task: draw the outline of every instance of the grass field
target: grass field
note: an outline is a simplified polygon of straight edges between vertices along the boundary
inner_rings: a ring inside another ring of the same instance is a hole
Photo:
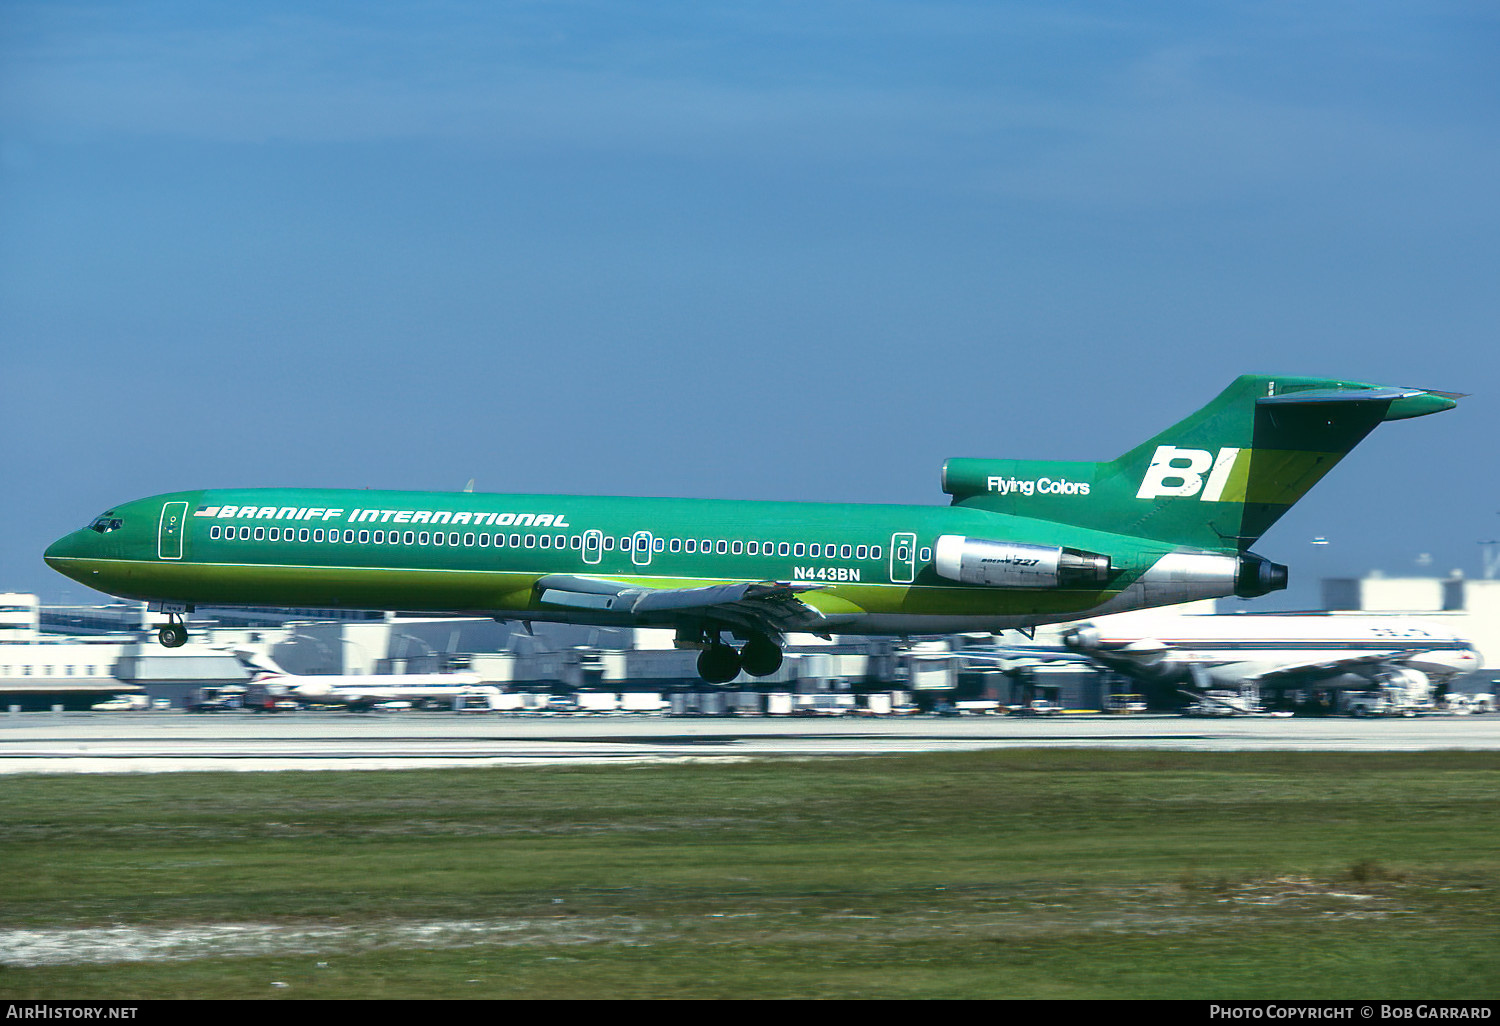
[[[579,997],[1500,998],[1500,756],[1487,753],[1350,754],[1012,751],[861,759],[397,772],[10,777],[0,787],[0,998],[316,997],[395,998]]]

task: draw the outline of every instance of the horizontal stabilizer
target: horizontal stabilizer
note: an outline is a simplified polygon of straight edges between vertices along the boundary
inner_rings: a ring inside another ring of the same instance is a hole
[[[1458,399],[1467,397],[1464,393],[1385,386],[1318,388],[1261,397],[1257,401],[1257,406],[1274,405],[1311,405],[1333,403],[1386,403],[1383,420],[1398,420],[1440,412],[1454,408]]]

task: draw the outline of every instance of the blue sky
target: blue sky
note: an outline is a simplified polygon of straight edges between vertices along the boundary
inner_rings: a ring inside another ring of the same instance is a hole
[[[238,3],[0,3],[0,587],[84,599],[39,560],[47,542],[125,498],[197,486],[311,485],[537,491],[939,503],[938,468],[949,455],[1107,460],[1187,413],[1244,371],[1336,376],[1475,393],[1453,414],[1383,427],[1260,543],[1305,585],[1326,574],[1479,572],[1479,540],[1500,536],[1494,465],[1500,300],[1500,15],[1483,3]]]

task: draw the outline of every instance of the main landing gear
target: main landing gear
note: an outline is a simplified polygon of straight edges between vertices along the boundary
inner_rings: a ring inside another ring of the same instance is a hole
[[[181,647],[188,641],[188,634],[185,624],[180,618],[180,614],[168,614],[170,620],[168,624],[160,625],[158,632],[158,640],[161,645],[167,648],[176,648]]]
[[[766,635],[754,633],[738,652],[713,632],[711,641],[701,651],[697,661],[698,674],[709,684],[728,684],[742,671],[750,676],[765,677],[775,673],[782,666],[783,656],[781,648]]]

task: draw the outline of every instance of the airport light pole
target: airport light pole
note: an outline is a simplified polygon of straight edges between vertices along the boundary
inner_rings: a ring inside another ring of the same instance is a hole
[[[332,650],[321,640],[315,636],[298,631],[289,634],[284,644],[294,646],[304,639],[311,642],[331,662],[336,662],[341,664],[342,660],[336,659]],[[336,668],[334,672],[342,669],[341,665]]]
[[[437,650],[420,637],[406,632],[395,632],[394,636],[405,641],[414,641],[426,650],[426,654],[434,659],[434,672],[440,671],[440,667],[435,664],[439,662]],[[406,659],[407,646],[403,644],[400,658]]]

